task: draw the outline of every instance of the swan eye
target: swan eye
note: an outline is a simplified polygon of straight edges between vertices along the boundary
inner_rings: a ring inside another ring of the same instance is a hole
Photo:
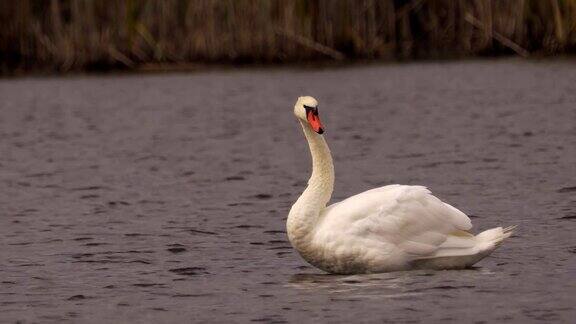
[[[305,105],[303,105],[303,106],[308,114],[309,111],[315,111],[317,114],[318,109],[317,111],[318,108],[317,107],[313,107]]]

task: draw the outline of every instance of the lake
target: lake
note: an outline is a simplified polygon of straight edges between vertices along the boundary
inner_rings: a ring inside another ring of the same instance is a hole
[[[0,322],[93,322],[174,323],[183,322],[323,322],[327,323],[532,322],[569,322],[576,317],[576,65],[569,61],[524,61],[507,59],[356,66],[326,69],[282,68],[215,70],[193,73],[35,77],[0,80]],[[348,276],[328,275],[306,264],[290,246],[284,229],[288,210],[304,188],[312,167],[306,142],[292,111],[299,95],[316,96],[337,172],[333,202],[370,188],[395,183],[424,185],[471,217],[475,233],[497,226],[518,225],[515,235],[473,269],[458,271],[420,271]]]

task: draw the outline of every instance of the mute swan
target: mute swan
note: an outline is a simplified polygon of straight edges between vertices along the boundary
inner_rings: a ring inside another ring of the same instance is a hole
[[[416,269],[456,269],[469,267],[494,251],[502,241],[510,236],[514,227],[490,229],[475,236],[467,231],[473,226],[467,215],[432,195],[426,187],[393,184],[366,191],[326,207],[333,191],[334,169],[330,151],[322,134],[324,129],[318,115],[318,102],[312,97],[298,97],[293,111],[301,124],[312,155],[313,170],[306,189],[292,207],[287,220],[287,234],[292,245],[307,262],[327,272],[341,274],[372,273]]]

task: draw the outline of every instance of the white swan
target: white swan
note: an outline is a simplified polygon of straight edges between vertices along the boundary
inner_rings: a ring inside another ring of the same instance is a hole
[[[287,232],[290,242],[303,258],[311,264],[327,272],[342,274],[372,273],[426,268],[437,269],[455,269],[469,267],[488,255],[497,248],[502,241],[510,236],[514,227],[490,229],[475,236],[466,231],[472,227],[470,219],[464,213],[434,197],[427,188],[422,186],[390,185],[366,191],[326,207],[332,195],[334,180],[334,169],[330,151],[322,134],[324,130],[318,115],[317,101],[311,97],[299,97],[293,110],[301,124],[312,154],[313,170],[306,189],[292,207],[287,220]]]

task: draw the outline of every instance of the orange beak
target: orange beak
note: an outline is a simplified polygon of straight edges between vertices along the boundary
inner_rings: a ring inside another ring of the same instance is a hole
[[[315,109],[309,109],[307,112],[307,119],[309,123],[312,128],[316,133],[321,134],[324,132],[324,129],[321,122],[319,117],[317,108],[313,108]]]

